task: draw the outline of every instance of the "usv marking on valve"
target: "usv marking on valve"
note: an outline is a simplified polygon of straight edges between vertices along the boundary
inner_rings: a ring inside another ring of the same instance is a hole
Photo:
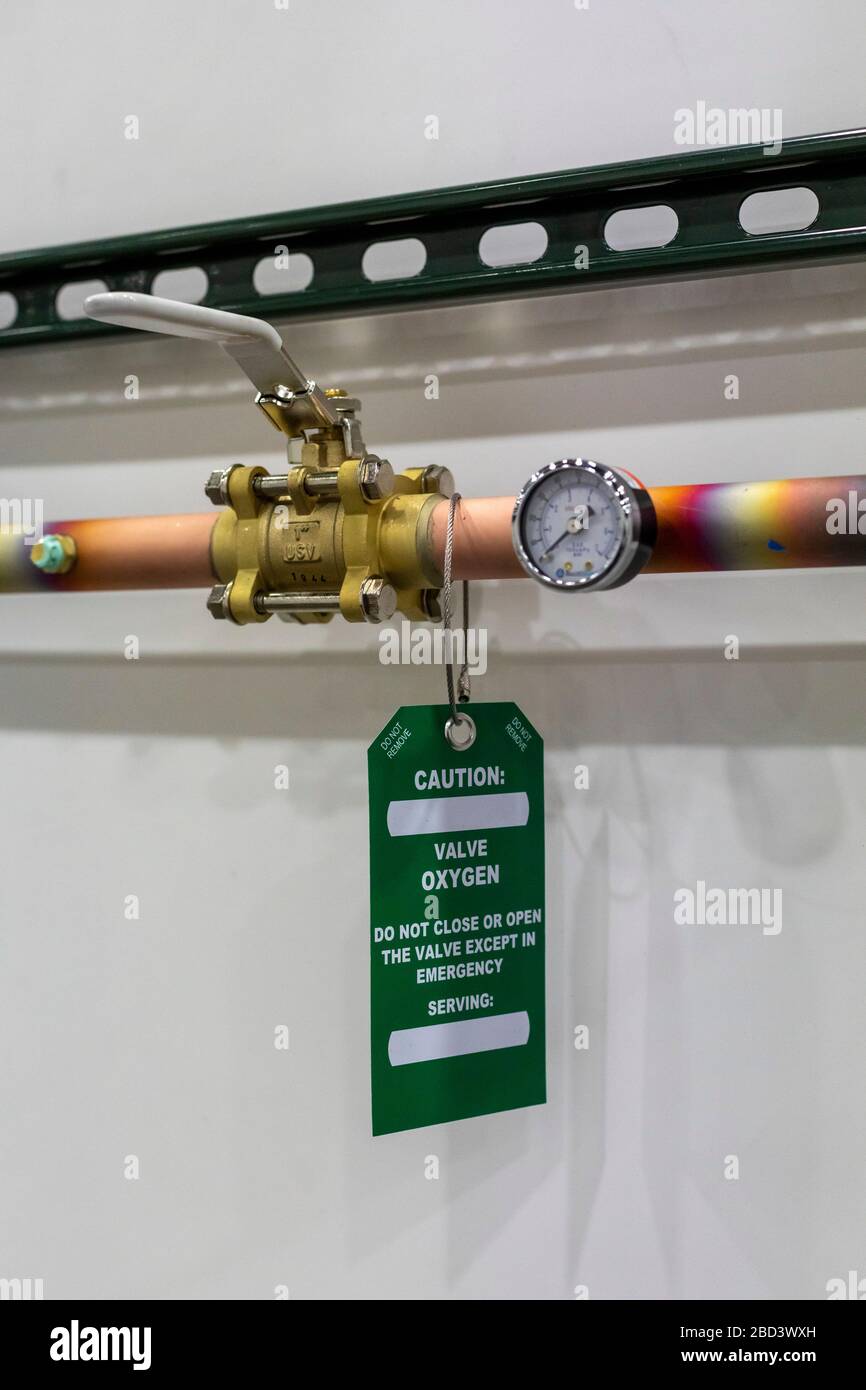
[[[371,1072],[373,1134],[384,1134],[546,1102],[545,1038],[543,742],[514,703],[472,705],[477,737],[469,750],[454,749],[443,734],[449,705],[401,707],[368,750],[370,825]]]

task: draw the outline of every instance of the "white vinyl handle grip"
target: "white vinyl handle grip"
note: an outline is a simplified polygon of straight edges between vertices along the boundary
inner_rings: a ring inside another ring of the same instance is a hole
[[[84,308],[89,317],[115,326],[146,330],[184,337],[214,341],[222,346],[242,368],[261,394],[270,394],[278,384],[294,392],[305,392],[312,386],[283,348],[281,337],[272,325],[258,318],[135,292],[116,291],[93,294],[86,298]]]
[[[122,292],[105,292],[89,295],[83,307],[90,318],[115,325],[228,344],[245,343],[262,343],[279,352],[282,348],[282,341],[278,332],[272,325],[258,318],[154,296],[144,293]]]

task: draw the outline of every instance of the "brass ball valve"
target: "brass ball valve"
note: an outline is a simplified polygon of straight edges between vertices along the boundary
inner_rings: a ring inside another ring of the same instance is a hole
[[[263,467],[237,465],[211,475],[204,490],[213,503],[225,508],[213,531],[212,564],[220,581],[209,594],[208,607],[213,616],[240,624],[266,621],[272,614],[298,622],[328,622],[337,612],[350,621],[381,622],[397,611],[416,620],[438,619],[442,576],[434,557],[430,522],[438,501],[453,494],[454,482],[448,469],[433,466],[395,474],[389,462],[367,452],[362,438],[359,401],[339,389],[324,390],[304,376],[286,352],[276,329],[262,320],[136,293],[114,292],[91,296],[85,303],[88,315],[114,324],[217,341],[241,367],[257,389],[256,404],[287,440],[288,464],[285,474],[271,475]]]

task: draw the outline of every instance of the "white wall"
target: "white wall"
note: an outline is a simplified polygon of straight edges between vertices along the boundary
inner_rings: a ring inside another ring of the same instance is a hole
[[[546,737],[548,796],[549,1101],[545,1107],[372,1141],[369,1131],[365,746],[400,703],[441,699],[440,676],[381,668],[373,630],[227,629],[207,618],[201,593],[4,598],[0,626],[0,765],[3,789],[0,982],[0,1276],[43,1277],[47,1296],[269,1297],[284,1282],[296,1297],[569,1297],[579,1282],[595,1297],[824,1296],[826,1281],[866,1262],[862,1233],[864,986],[864,594],[862,573],[647,578],[619,593],[571,602],[515,582],[475,592],[494,647],[479,698],[515,698]],[[608,3],[330,4],[152,3],[143,10],[92,0],[86,8],[12,4],[0,16],[0,158],[7,193],[0,250],[669,151],[677,106],[782,106],[787,135],[855,125],[862,119],[863,12],[851,3]],[[296,326],[287,341],[309,370],[362,393],[367,440],[399,466],[447,462],[468,495],[513,492],[539,463],[573,451],[637,470],[650,484],[862,471],[866,267],[857,265]],[[281,462],[242,382],[214,348],[145,339],[4,352],[0,361],[0,494],[40,496],[57,516],[203,510],[202,480],[222,461]],[[783,932],[674,926],[673,891],[697,881],[783,888]],[[273,791],[274,764],[290,764],[293,793]],[[291,1053],[273,1051],[273,1026],[290,1024]],[[122,401],[126,373],[141,376],[142,401]],[[142,117],[141,142],[121,138],[127,113]],[[575,763],[590,765],[590,791],[572,789]],[[591,1025],[590,1052],[572,1048],[576,1024]],[[441,141],[423,140],[426,114],[440,114]],[[141,895],[141,922],[123,920],[128,893]],[[741,661],[722,659],[726,634],[740,635]],[[727,372],[741,376],[741,400],[723,398]],[[123,1180],[128,1153],[141,1157],[141,1181]],[[122,659],[128,633],[141,639],[141,661]],[[441,376],[441,400],[423,398],[429,371]],[[428,1153],[440,1155],[441,1180],[423,1178]],[[727,1154],[740,1156],[740,1181],[723,1178]]]

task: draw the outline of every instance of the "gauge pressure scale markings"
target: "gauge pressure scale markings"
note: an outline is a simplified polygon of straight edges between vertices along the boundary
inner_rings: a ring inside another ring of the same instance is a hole
[[[567,458],[547,465],[532,476],[516,500],[512,527],[514,547],[525,571],[545,585],[564,590],[607,589],[621,585],[637,575],[650,556],[656,535],[656,521],[652,502],[645,490],[624,475],[589,460]]]

